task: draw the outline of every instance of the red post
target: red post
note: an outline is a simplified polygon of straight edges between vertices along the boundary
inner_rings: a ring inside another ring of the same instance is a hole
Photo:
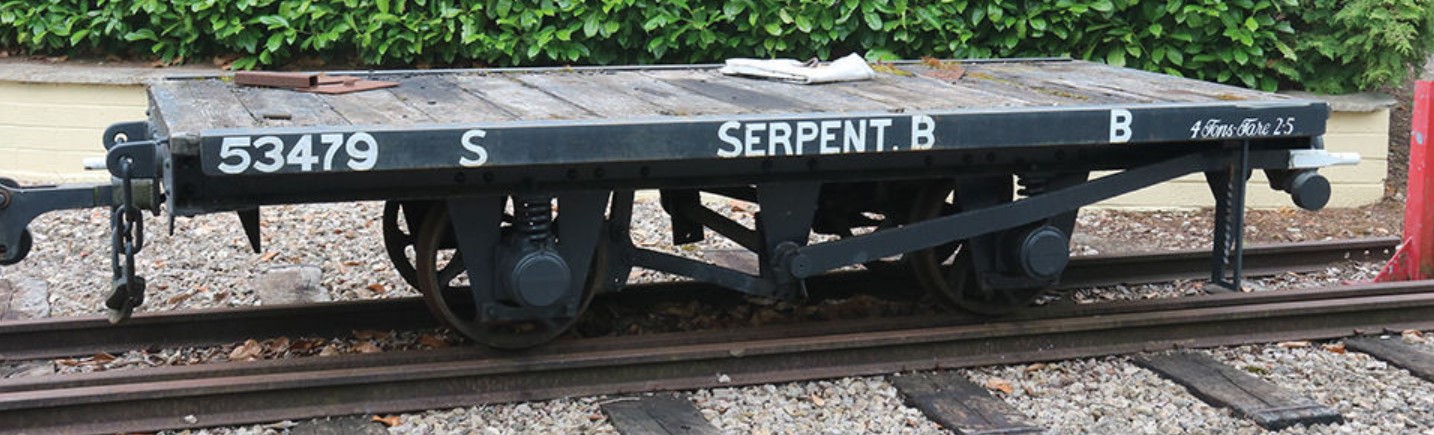
[[[1434,122],[1434,81],[1417,81],[1412,115],[1405,216],[1402,243],[1392,259],[1385,266],[1376,278],[1377,282],[1420,280],[1434,278],[1434,173],[1427,172],[1434,169],[1434,155],[1428,148]]]

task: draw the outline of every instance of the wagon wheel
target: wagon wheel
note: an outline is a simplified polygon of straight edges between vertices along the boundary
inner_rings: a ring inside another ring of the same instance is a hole
[[[950,192],[949,182],[932,181],[911,191],[909,195],[897,195],[900,199],[874,207],[870,212],[847,217],[845,231],[837,235],[842,238],[852,237],[857,235],[855,230],[871,229],[860,234],[867,234],[885,230],[936,217],[945,214],[949,214],[948,210],[932,207],[922,199],[923,193],[930,189],[946,188],[945,192]],[[874,260],[862,263],[864,268],[876,274],[899,279],[914,276],[911,268],[912,262],[910,254],[903,254],[895,258]],[[945,257],[949,257],[955,245],[942,247]]]
[[[395,269],[404,281],[414,287],[418,287],[415,267],[408,253],[408,248],[416,245],[415,229],[424,222],[425,213],[432,205],[428,202],[412,202],[386,201],[384,207],[381,224],[384,246],[389,257]],[[404,223],[399,222],[400,213],[404,219]]]
[[[13,261],[0,260],[0,265],[7,266],[16,264],[27,256],[33,245],[33,238],[29,228],[23,229],[17,246],[10,247],[16,251]],[[13,189],[18,189],[20,186],[16,180],[10,178],[0,177],[0,186],[4,186]]]
[[[484,322],[479,320],[471,289],[463,278],[466,274],[461,255],[452,242],[454,236],[450,216],[442,204],[429,209],[417,234],[415,270],[418,288],[431,312],[448,326],[468,338],[489,347],[508,349],[530,348],[551,341],[574,325],[591,300],[600,285],[606,282],[604,274],[606,270],[605,237],[600,237],[584,289],[583,300],[576,315],[569,317],[558,317],[533,320],[502,322]]]
[[[1008,314],[1027,306],[1043,293],[1043,288],[994,290],[982,288],[977,281],[973,257],[963,240],[932,248],[908,253],[903,257],[919,286],[945,304],[968,311],[985,315],[999,315]],[[952,197],[953,189],[949,183],[933,183],[916,195],[911,215],[914,221],[934,218],[958,212],[960,208],[947,199]]]

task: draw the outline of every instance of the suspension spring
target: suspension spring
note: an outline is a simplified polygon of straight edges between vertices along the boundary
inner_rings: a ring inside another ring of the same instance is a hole
[[[551,237],[552,209],[552,196],[525,196],[523,197],[515,197],[515,224],[518,230],[530,242],[536,244],[544,243]]]
[[[1039,174],[1025,174],[1019,176],[1017,182],[1020,188],[1017,192],[1020,196],[1029,197],[1041,194],[1049,190],[1051,177]]]

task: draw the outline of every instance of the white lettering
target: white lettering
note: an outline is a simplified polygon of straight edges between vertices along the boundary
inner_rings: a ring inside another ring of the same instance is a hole
[[[834,154],[842,151],[837,144],[833,144],[836,138],[836,131],[841,128],[841,122],[836,120],[826,120],[820,122],[820,140],[819,145],[821,154]]]
[[[791,142],[791,136],[792,130],[790,124],[782,122],[771,123],[768,129],[768,144],[769,154],[776,155],[775,147],[781,146],[785,155],[795,155],[793,149]]]
[[[1114,143],[1126,143],[1131,139],[1132,135],[1131,124],[1133,120],[1133,116],[1131,112],[1125,109],[1112,109],[1111,114],[1109,142]]]
[[[868,121],[864,119],[855,124],[851,120],[844,121],[844,137],[845,137],[843,149],[844,152],[866,152],[866,133]]]
[[[745,157],[764,156],[766,151],[755,146],[760,145],[760,137],[756,133],[766,129],[766,124],[762,123],[746,124],[744,137]]]
[[[892,119],[882,118],[880,119],[874,119],[870,121],[870,125],[876,130],[876,149],[878,152],[885,151],[884,133],[886,128],[892,125]]]
[[[796,134],[796,155],[803,155],[806,143],[817,139],[818,125],[816,122],[803,121],[797,123]]]
[[[460,154],[459,165],[466,167],[477,167],[485,164],[488,159],[488,154],[485,147],[480,144],[478,140],[486,137],[486,131],[481,129],[466,130],[461,138],[461,145],[464,150],[476,156],[473,158]]]
[[[922,115],[913,115],[911,118],[911,150],[926,150],[931,148],[935,142],[934,133],[935,125],[934,121],[930,116]]]
[[[719,128],[718,134],[719,140],[731,146],[731,149],[722,148],[716,152],[719,157],[727,158],[736,157],[742,154],[742,142],[732,134],[732,130],[741,128],[741,123],[736,121],[729,121],[722,124]]]

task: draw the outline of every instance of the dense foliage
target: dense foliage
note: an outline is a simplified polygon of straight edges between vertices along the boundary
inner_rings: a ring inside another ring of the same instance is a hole
[[[238,54],[232,67],[244,69],[288,63],[304,57],[382,66],[459,64],[518,65],[710,62],[730,57],[831,57],[861,51],[874,58],[1068,56],[1266,89],[1298,84],[1319,91],[1366,90],[1406,78],[1408,65],[1423,61],[1434,38],[1434,0],[1053,0],[411,0],[0,0],[0,49],[23,53],[153,55],[169,63]]]

